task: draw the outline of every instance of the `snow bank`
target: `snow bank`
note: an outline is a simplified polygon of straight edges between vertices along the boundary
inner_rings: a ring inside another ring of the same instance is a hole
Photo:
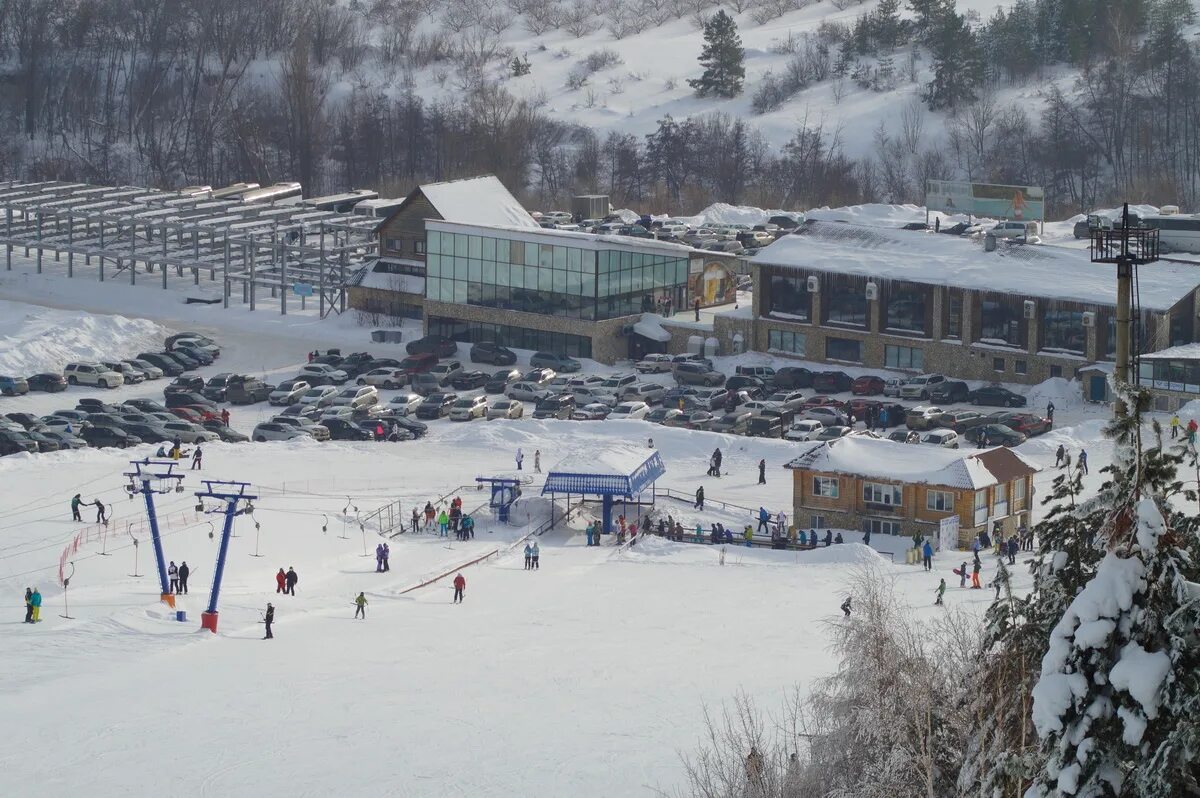
[[[1078,381],[1055,377],[1046,380],[1032,387],[1026,394],[1029,407],[1039,412],[1044,412],[1048,403],[1053,401],[1056,411],[1077,408],[1085,404],[1082,388]]]
[[[79,311],[69,311],[37,307],[15,302],[0,300],[0,373],[25,376],[42,371],[61,372],[68,361],[91,360],[132,357],[143,351],[160,349],[169,330],[155,322],[118,315],[97,315]]]

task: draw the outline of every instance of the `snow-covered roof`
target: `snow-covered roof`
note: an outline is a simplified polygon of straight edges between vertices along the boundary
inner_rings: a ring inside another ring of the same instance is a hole
[[[610,234],[596,234],[545,228],[535,225],[532,229],[499,224],[485,224],[463,223],[452,221],[427,220],[425,229],[446,232],[468,233],[485,236],[497,236],[498,232],[519,233],[519,236],[503,236],[511,239],[554,245],[575,247],[591,250],[626,250],[642,252],[651,251],[674,257],[689,258],[695,252],[692,248],[684,245],[643,238]]]
[[[665,466],[656,450],[624,444],[617,444],[598,450],[590,450],[569,456],[548,470],[542,493],[609,494],[627,496],[637,495],[665,472]]]
[[[1138,355],[1140,359],[1153,359],[1190,360],[1200,359],[1200,342],[1179,345],[1167,348],[1156,352]]]
[[[980,290],[1003,292],[1023,296],[1116,306],[1115,267],[1091,263],[1086,251],[1043,245],[1001,245],[993,252],[985,252],[979,241],[956,236],[843,223],[817,221],[802,226],[797,234],[783,236],[757,253],[752,260],[758,264],[853,275],[884,280],[902,280]],[[1139,267],[1140,299],[1143,308],[1165,312],[1200,285],[1200,271],[1191,265],[1163,261]]]
[[[444,219],[475,224],[508,226],[520,229],[539,229],[538,225],[518,201],[494,175],[481,177],[420,185],[419,190]]]
[[[633,325],[633,332],[650,340],[666,343],[670,341],[672,337],[671,333],[665,330],[661,325],[662,317],[656,314],[643,314],[641,318]]]
[[[956,450],[928,445],[915,445],[861,435],[852,435],[830,441],[810,444],[803,454],[786,464],[786,468],[843,474],[911,484],[923,484],[975,490],[1011,480],[1014,475],[1035,473],[1041,469],[1019,453],[1004,447],[964,453]]]

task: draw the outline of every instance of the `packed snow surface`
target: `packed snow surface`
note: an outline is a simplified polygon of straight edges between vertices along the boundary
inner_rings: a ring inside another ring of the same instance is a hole
[[[61,373],[67,362],[134,357],[141,352],[161,349],[163,339],[168,333],[164,327],[149,320],[116,315],[103,316],[73,311],[42,308],[0,300],[0,374],[25,376],[44,371]]]

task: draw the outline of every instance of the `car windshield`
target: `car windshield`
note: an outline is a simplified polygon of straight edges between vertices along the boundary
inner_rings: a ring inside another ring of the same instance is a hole
[[[345,398],[355,398],[358,394],[358,388],[353,388],[351,389],[347,389],[342,391],[338,396]]]
[[[470,408],[474,403],[474,399],[460,399],[454,403],[454,407],[463,408]]]
[[[321,388],[314,388],[307,391],[304,395],[307,397],[319,397],[324,395],[325,391]]]

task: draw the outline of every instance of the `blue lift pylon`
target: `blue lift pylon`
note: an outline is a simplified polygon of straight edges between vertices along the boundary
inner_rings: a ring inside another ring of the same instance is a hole
[[[184,474],[174,472],[179,462],[171,460],[151,460],[147,458],[139,461],[131,461],[133,470],[124,474],[131,480],[127,489],[131,495],[140,492],[143,496],[146,506],[160,584],[162,601],[174,607],[174,597],[171,592],[153,496],[159,493],[182,492]],[[158,482],[159,488],[151,487],[154,482]],[[137,487],[136,483],[140,483],[141,487]]]
[[[253,510],[252,500],[257,500],[257,496],[248,494],[246,490],[251,483],[202,479],[206,490],[196,492],[195,496],[201,500],[197,507],[198,511],[209,512],[224,512],[224,522],[207,610],[201,614],[201,628],[217,633],[219,594],[226,562],[228,546],[232,531],[234,518],[239,515],[251,514]],[[225,502],[223,510],[204,511],[203,501],[207,497]],[[237,506],[244,501],[244,507]]]

